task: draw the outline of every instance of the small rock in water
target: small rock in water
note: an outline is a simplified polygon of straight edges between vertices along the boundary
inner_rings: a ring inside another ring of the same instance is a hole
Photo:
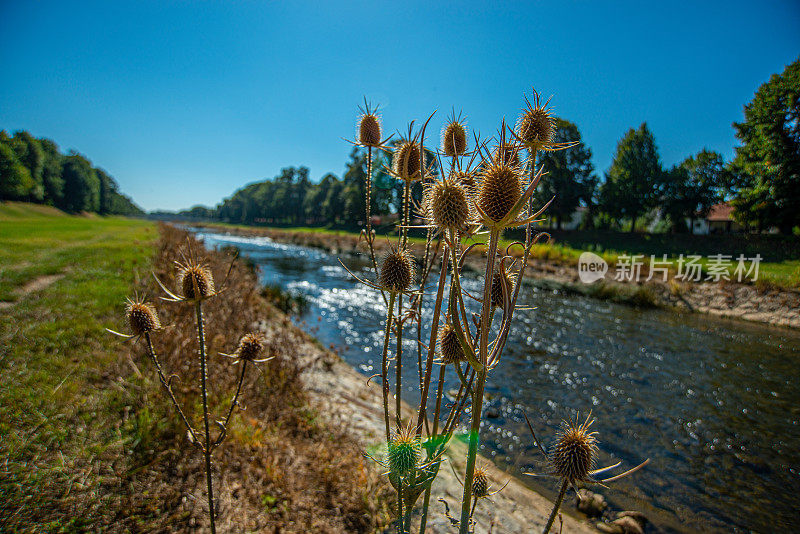
[[[607,504],[602,494],[594,493],[586,489],[580,489],[578,492],[578,498],[576,506],[579,511],[591,517],[600,517],[607,506]]]
[[[624,531],[622,527],[618,525],[602,522],[597,522],[596,527],[599,531],[610,534],[624,534]]]
[[[616,525],[622,528],[623,534],[644,534],[644,530],[642,525],[637,520],[632,517],[628,516],[623,516],[613,521],[611,525]]]
[[[489,408],[486,412],[486,417],[490,419],[496,419],[500,417],[500,414],[498,410],[493,408]]]
[[[617,513],[616,517],[619,518],[626,517],[630,517],[637,521],[643,528],[648,521],[647,517],[643,513],[636,511],[622,511]]]

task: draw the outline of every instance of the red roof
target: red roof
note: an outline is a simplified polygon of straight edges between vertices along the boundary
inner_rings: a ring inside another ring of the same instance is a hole
[[[719,203],[721,204],[714,205],[707,216],[706,220],[711,222],[715,221],[719,222],[732,221],[733,206],[727,203]]]

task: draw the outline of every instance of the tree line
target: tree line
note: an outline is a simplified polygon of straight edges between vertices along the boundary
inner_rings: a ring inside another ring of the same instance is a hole
[[[739,142],[733,161],[726,162],[719,153],[704,149],[668,169],[662,165],[654,136],[646,123],[628,130],[618,143],[612,163],[601,182],[591,161],[592,151],[583,143],[578,126],[562,118],[555,119],[555,142],[576,144],[570,149],[546,153],[539,162],[546,170],[536,194],[542,203],[555,197],[546,214],[557,228],[573,218],[579,205],[585,208],[580,225],[584,228],[595,227],[634,231],[659,212],[663,230],[691,233],[694,220],[706,217],[714,205],[729,200],[734,208],[734,218],[746,227],[759,232],[774,227],[787,234],[800,225],[800,114],[798,110],[798,94],[800,90],[800,63],[799,59],[763,84],[745,109],[744,121],[733,125]],[[343,179],[329,173],[317,184],[310,182],[307,167],[286,167],[277,178],[247,185],[215,208],[196,207],[181,213],[189,217],[217,219],[243,224],[356,225],[364,218],[364,178],[367,174],[365,150],[353,149]],[[383,170],[391,164],[391,155],[381,155],[373,168],[372,214],[383,215],[399,211],[401,185]],[[418,202],[423,191],[417,183],[411,197]],[[427,159],[436,174],[436,159],[430,152]]]
[[[92,212],[103,214],[134,215],[144,213],[130,198],[120,192],[115,179],[104,170],[93,166],[91,161],[77,151],[71,150],[65,154],[61,153],[57,144],[48,138],[36,138],[26,131],[17,131],[11,136],[4,130],[0,130],[0,200],[13,200],[51,205],[71,213]]]

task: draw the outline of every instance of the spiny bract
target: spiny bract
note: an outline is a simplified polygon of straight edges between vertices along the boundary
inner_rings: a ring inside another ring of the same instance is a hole
[[[264,338],[262,334],[253,332],[244,335],[241,339],[235,354],[240,358],[246,360],[255,360],[260,356],[264,348]]]
[[[459,230],[466,224],[470,216],[468,194],[464,186],[456,181],[436,181],[429,191],[427,200],[429,216],[433,223],[440,229],[448,229]]]
[[[403,292],[409,289],[414,278],[415,272],[415,268],[413,259],[407,250],[392,250],[384,257],[379,274],[379,282],[380,286],[390,291],[399,292]]]
[[[157,330],[161,328],[161,324],[156,312],[155,308],[152,304],[142,301],[134,301],[129,299],[126,308],[126,317],[130,327],[134,335],[140,335]]]
[[[364,113],[361,117],[359,123],[359,143],[364,146],[371,147],[378,147],[381,143],[381,126],[378,117],[373,113]]]
[[[421,176],[421,151],[419,143],[412,141],[404,141],[395,149],[393,160],[393,171],[394,175],[401,179],[409,181],[418,180]]]
[[[446,365],[452,363],[456,363],[465,360],[464,352],[457,335],[451,324],[446,324],[441,327],[439,335],[440,352],[442,363]]]
[[[420,440],[416,434],[413,426],[409,424],[407,427],[399,429],[397,433],[394,437],[388,444],[388,463],[390,472],[402,477],[412,472],[420,461],[422,448]]]
[[[466,152],[467,146],[466,131],[464,126],[460,121],[453,120],[446,125],[442,135],[442,150],[447,156],[452,157],[461,156]]]
[[[499,222],[510,212],[522,195],[522,185],[519,168],[499,162],[494,162],[486,168],[482,175],[478,192],[477,205],[484,214],[493,222]]]
[[[556,442],[552,447],[549,458],[556,475],[572,483],[587,480],[594,464],[595,457],[597,450],[595,432],[588,431],[593,421],[588,417],[583,424],[562,422],[562,429]]]
[[[182,289],[183,295],[186,299],[202,299],[214,295],[214,281],[211,271],[203,265],[195,264],[181,267],[179,273],[180,284]],[[194,292],[196,287],[197,293]]]

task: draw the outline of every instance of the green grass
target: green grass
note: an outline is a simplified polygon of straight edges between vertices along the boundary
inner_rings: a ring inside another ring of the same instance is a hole
[[[57,517],[58,501],[69,498],[69,488],[64,495],[50,494],[49,488],[75,485],[70,475],[122,437],[113,424],[124,402],[119,391],[102,385],[104,376],[119,368],[118,339],[104,332],[105,327],[120,327],[123,301],[130,292],[135,276],[148,273],[157,231],[151,222],[121,218],[68,216],[52,208],[16,203],[0,203],[0,300],[7,302],[0,310],[0,418],[0,457],[9,460],[0,482],[0,518],[13,516],[23,524],[27,515],[48,516],[41,506],[52,508],[51,515]],[[21,288],[39,277],[54,274],[63,276],[47,287],[24,294]],[[55,519],[57,524],[43,530],[80,529],[79,525],[70,526]]]
[[[729,254],[733,259],[732,274],[738,255],[743,254],[748,258],[760,254],[763,258],[759,265],[759,275],[757,284],[785,288],[800,289],[800,240],[793,236],[753,235],[733,235],[711,236],[668,234],[634,234],[605,231],[552,231],[553,240],[551,244],[536,245],[532,251],[532,257],[569,265],[577,265],[580,255],[586,251],[594,252],[608,262],[612,270],[620,255],[644,255],[643,261],[648,262],[652,254],[659,261],[664,253],[676,269],[679,255],[701,255],[704,277],[706,272],[707,257],[713,254]],[[358,232],[316,227],[276,227],[275,229],[289,232],[310,233],[335,236],[340,235],[358,235]],[[209,226],[224,228],[253,228],[248,226],[215,222]],[[524,238],[518,230],[516,236],[502,240],[500,245],[503,249],[515,240]],[[411,237],[411,243],[424,243],[424,238]]]

